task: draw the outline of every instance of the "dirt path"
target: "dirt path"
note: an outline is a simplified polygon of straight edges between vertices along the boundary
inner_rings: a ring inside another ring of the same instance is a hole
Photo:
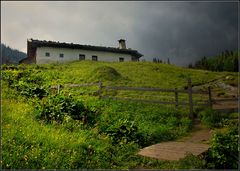
[[[237,98],[239,97],[238,86],[230,84],[225,83],[226,80],[231,79],[229,80],[233,79],[231,75],[227,75],[218,78],[206,83],[194,86],[193,85],[193,90],[200,90],[207,91],[207,87],[210,86],[212,91],[212,99],[216,100],[223,99],[234,99],[236,100],[226,101],[218,101],[213,103],[213,109],[220,110],[220,111],[223,110],[235,112],[238,111],[238,102]]]
[[[142,156],[154,158],[158,159],[163,160],[175,161],[185,157],[186,154],[191,153],[195,155],[198,155],[208,150],[209,146],[209,139],[210,141],[212,135],[212,131],[198,124],[199,125],[196,125],[192,132],[190,136],[182,138],[176,141],[173,141],[165,142],[157,144],[141,149],[138,153],[138,155],[142,155]]]
[[[224,92],[222,96],[221,97],[221,93],[214,91],[212,93],[212,98],[216,100],[226,98],[226,99],[237,98],[239,96],[238,91],[238,87],[236,87],[220,82],[216,82],[215,85],[216,87],[221,88],[222,91]],[[234,101],[219,101],[214,103],[213,105],[213,109],[218,110],[228,110],[237,111],[238,107],[238,101],[236,100]]]
[[[187,137],[185,137],[175,141],[164,142],[147,147],[140,150],[137,154],[142,156],[154,158],[162,160],[167,160],[171,161],[178,160],[185,157],[186,153],[191,153],[195,155],[198,155],[208,150],[209,146],[209,142],[212,136],[212,131],[198,123],[194,123],[194,128],[191,134]],[[195,90],[199,90],[203,88],[203,86],[207,87],[208,86],[212,86],[212,98],[216,100],[223,99],[228,99],[235,98],[239,97],[238,87],[236,87],[226,84],[221,81],[222,78],[220,78],[210,82],[206,84],[195,86],[194,87]],[[221,111],[229,111],[233,112],[238,111],[238,101],[218,101],[213,104],[213,109]]]

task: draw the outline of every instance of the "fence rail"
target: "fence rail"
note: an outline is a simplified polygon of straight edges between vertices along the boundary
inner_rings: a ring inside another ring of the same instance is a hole
[[[238,101],[240,99],[236,98],[228,98],[224,99],[212,99],[213,103],[216,102],[230,101]]]
[[[208,87],[208,91],[201,91],[193,90],[192,88],[192,84],[191,79],[188,79],[187,85],[187,90],[181,89],[176,89],[178,88],[172,89],[157,88],[137,87],[116,86],[103,86],[101,82],[97,83],[83,84],[68,84],[61,86],[59,85],[51,86],[52,89],[57,89],[58,94],[59,93],[61,88],[70,87],[74,88],[75,87],[89,87],[96,86],[98,87],[97,94],[98,95],[100,99],[124,100],[130,101],[141,102],[146,102],[162,104],[166,104],[174,105],[177,107],[181,105],[190,107],[189,108],[189,117],[190,119],[194,119],[193,111],[193,107],[196,106],[208,106],[212,107],[213,104],[217,102],[228,101],[237,101],[238,99],[239,98],[217,99],[212,99],[212,94],[211,89],[212,88]],[[126,98],[121,98],[113,96],[105,95],[103,95],[103,91],[108,91],[111,90],[119,90],[140,91],[144,91],[163,92],[174,93],[174,98],[173,96],[174,101],[168,101],[154,100],[146,99]],[[195,94],[199,94],[206,95],[207,99],[208,100],[199,100],[193,101],[193,95]],[[188,96],[188,102],[184,101],[184,102],[180,101],[179,97],[179,93],[186,93]],[[201,102],[203,103],[198,103]]]
[[[120,90],[129,90],[144,91],[152,91],[167,92],[175,92],[184,93],[188,93],[188,90],[183,90],[175,88],[176,89],[171,89],[155,88],[139,87],[133,87],[117,86],[103,86],[101,87],[105,89]],[[200,91],[192,90],[192,93],[197,94],[208,94],[208,92]]]
[[[188,103],[178,102],[169,102],[167,101],[153,100],[137,99],[131,98],[122,98],[107,96],[102,96],[102,99],[106,99],[117,100],[125,100],[129,101],[142,102],[148,102],[162,104],[167,104],[182,105],[189,105]]]
[[[59,86],[60,88],[63,87],[61,88],[66,87],[88,87],[95,86],[99,86],[99,83],[91,83],[87,84],[70,84],[60,85],[62,86],[58,85],[51,86],[52,89],[57,89]]]
[[[188,92],[185,90],[171,89],[155,88],[151,88],[135,87],[123,87],[107,86],[103,86],[102,88],[106,89],[119,90],[129,90],[144,91],[152,91],[167,92]]]

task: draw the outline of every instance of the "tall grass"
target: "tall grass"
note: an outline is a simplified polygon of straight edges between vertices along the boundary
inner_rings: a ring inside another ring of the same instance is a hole
[[[82,61],[74,61],[76,62],[71,62],[60,64],[31,65],[28,69],[31,69],[39,72],[38,74],[46,78],[47,82],[51,84],[56,84],[77,83],[92,82],[102,78],[93,77],[95,70],[99,68],[107,66],[115,69],[124,79],[120,79],[110,81],[106,80],[102,80],[104,84],[120,85],[124,85],[141,87],[143,86],[147,87],[178,88],[182,88],[187,85],[187,78],[190,77],[192,78],[193,84],[199,84],[204,83],[210,81],[219,77],[220,78],[230,74],[231,73],[225,72],[220,73],[201,70],[196,70],[179,67],[165,64],[159,64],[148,62],[126,62],[122,63],[114,62],[104,62]],[[235,73],[234,76],[238,76]]]
[[[115,124],[122,119],[126,119],[135,122],[141,132],[145,137],[142,144],[147,145],[153,144],[157,142],[173,139],[187,132],[188,123],[180,122],[175,118],[177,114],[169,109],[163,109],[160,114],[156,106],[152,105],[141,108],[141,104],[136,104],[135,108],[132,108],[132,104],[104,101],[93,104],[91,100],[86,100],[86,105],[101,111],[101,116],[96,127],[82,127],[74,122],[58,124],[48,124],[35,120],[34,106],[28,104],[23,101],[7,100],[3,100],[3,136],[2,140],[3,144],[3,168],[20,169],[32,168],[39,169],[64,169],[87,168],[122,168],[137,167],[136,165],[141,158],[131,160],[139,149],[140,145],[136,143],[132,142],[125,144],[117,144],[113,145],[109,137],[104,133],[99,133],[106,128]],[[179,114],[178,118],[183,117]],[[168,125],[163,124],[167,121]],[[74,129],[69,130],[70,126]],[[180,124],[178,128],[177,124]]]
[[[154,160],[136,155],[140,148],[164,141],[173,140],[182,136],[186,135],[191,128],[191,122],[188,118],[188,109],[184,108],[180,108],[176,109],[172,106],[166,106],[157,104],[104,100],[99,100],[94,94],[96,87],[92,89],[65,89],[60,92],[63,94],[73,94],[75,100],[82,100],[85,106],[89,108],[98,115],[96,124],[91,126],[87,126],[76,120],[70,119],[65,120],[60,124],[55,122],[48,124],[40,120],[36,119],[36,102],[41,103],[42,101],[36,97],[26,96],[17,91],[16,87],[12,86],[8,88],[7,77],[11,76],[15,85],[29,82],[40,81],[39,85],[47,87],[51,85],[74,83],[78,84],[90,82],[96,82],[100,80],[106,85],[121,85],[143,87],[183,88],[187,85],[186,78],[191,77],[194,84],[200,84],[227,75],[228,73],[219,73],[197,70],[191,70],[164,64],[158,64],[147,62],[134,62],[114,63],[100,62],[83,61],[58,64],[31,65],[27,66],[21,65],[14,70],[3,70],[2,107],[2,164],[4,169],[99,169],[157,168],[164,169],[179,168],[179,163]],[[124,137],[115,143],[111,133],[119,129],[124,130],[130,128],[136,136],[126,142]],[[118,73],[118,79],[114,79],[114,74],[108,73],[111,77],[104,78],[100,75],[94,75],[94,71],[105,68],[110,67],[109,72],[113,71]],[[18,78],[19,74],[27,71],[29,75]],[[163,98],[168,98],[167,94],[162,94]],[[34,83],[30,86],[38,86],[38,83]],[[142,95],[142,92],[136,92],[136,95]],[[120,92],[118,95],[123,96]],[[139,140],[135,139],[140,136]]]

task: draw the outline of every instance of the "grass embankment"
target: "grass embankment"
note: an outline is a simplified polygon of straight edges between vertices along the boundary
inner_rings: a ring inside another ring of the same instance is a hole
[[[224,72],[213,72],[202,70],[197,70],[184,68],[165,64],[159,64],[148,62],[132,62],[116,63],[102,62],[84,61],[79,62],[72,62],[60,64],[33,65],[29,67],[27,67],[44,73],[38,75],[43,75],[48,78],[49,83],[54,84],[65,84],[69,83],[74,84],[102,81],[103,84],[135,86],[140,87],[151,87],[174,88],[182,88],[187,85],[186,79],[191,76],[193,84],[198,84],[205,83],[214,79],[222,77],[228,74],[238,76],[234,73]],[[114,71],[105,68],[110,67],[117,71],[120,75],[113,73]],[[100,73],[105,69],[108,70],[103,74]]]
[[[61,169],[92,168],[121,168],[121,169],[142,167],[157,168],[162,168],[166,167],[165,162],[159,162],[153,159],[147,159],[135,155],[142,146],[134,141],[127,143],[123,140],[117,143],[113,143],[110,137],[101,130],[114,130],[122,126],[125,121],[134,121],[134,125],[136,125],[140,134],[144,136],[140,143],[144,145],[148,145],[163,141],[172,140],[179,136],[186,134],[189,128],[189,120],[174,111],[154,105],[145,106],[133,104],[108,102],[103,102],[104,108],[101,112],[101,115],[96,125],[92,127],[84,126],[79,122],[72,120],[70,122],[66,121],[61,124],[54,123],[48,124],[36,120],[33,105],[26,104],[22,101],[18,102],[14,100],[5,100],[3,104],[3,137],[2,141],[3,153],[3,168],[39,168],[52,169],[56,168]],[[131,105],[136,105],[132,109]],[[156,166],[151,166],[154,162]],[[174,168],[174,163],[170,166]],[[116,135],[120,137],[122,135]],[[100,108],[95,106],[95,108]]]
[[[187,134],[191,126],[191,121],[187,118],[189,110],[182,108],[176,109],[171,106],[165,106],[154,104],[127,102],[119,102],[108,100],[99,100],[96,96],[92,96],[92,89],[84,89],[80,91],[75,89],[67,89],[62,91],[61,94],[71,93],[74,94],[74,101],[81,100],[85,107],[95,114],[95,119],[94,124],[90,124],[64,116],[63,122],[59,123],[55,121],[49,123],[38,118],[38,106],[42,107],[42,111],[45,110],[48,103],[49,95],[41,100],[41,94],[48,90],[46,87],[50,85],[63,84],[78,84],[102,81],[104,85],[118,85],[144,87],[183,88],[187,85],[186,78],[191,77],[194,84],[201,84],[233,73],[219,73],[197,70],[193,70],[162,64],[157,64],[145,62],[134,63],[136,62],[113,63],[84,61],[85,62],[73,62],[61,64],[51,64],[39,65],[19,66],[14,69],[7,69],[3,71],[3,84],[2,95],[3,99],[2,118],[3,123],[2,128],[2,145],[3,168],[20,169],[51,169],[110,168],[120,169],[135,168],[156,168],[163,169],[186,168],[199,168],[203,166],[200,161],[190,158],[187,165],[182,162],[168,162],[149,159],[135,155],[140,148],[156,143],[169,140],[173,140]],[[62,110],[62,106],[52,104],[48,109],[57,112]],[[10,89],[7,88],[7,81],[10,77]],[[137,92],[136,95],[141,95],[141,92]]]

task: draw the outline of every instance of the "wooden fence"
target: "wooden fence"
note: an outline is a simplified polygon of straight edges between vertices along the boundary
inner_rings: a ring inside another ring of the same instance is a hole
[[[192,119],[194,118],[193,113],[193,106],[206,106],[210,105],[212,101],[211,96],[211,90],[209,87],[209,92],[197,91],[192,90],[192,86],[191,79],[188,79],[188,86],[187,90],[183,90],[175,88],[176,89],[171,89],[155,88],[151,88],[133,87],[124,87],[106,86],[102,86],[101,89],[103,89],[110,90],[108,89],[117,90],[124,90],[145,91],[164,92],[174,93],[175,101],[169,101],[151,100],[139,99],[125,98],[121,98],[105,96],[101,97],[102,98],[110,98],[114,100],[126,100],[140,102],[148,102],[162,104],[172,104],[176,106],[177,108],[179,105],[188,106],[189,108],[189,118]],[[199,103],[194,104],[193,101],[193,97],[192,99],[193,94],[202,94],[209,95],[209,101],[208,101],[204,104],[197,104]],[[178,96],[179,98],[179,93],[187,93],[188,95],[188,101],[186,102],[180,102]]]
[[[233,101],[238,100],[237,98],[233,99],[221,99],[215,100],[217,99],[212,99],[212,94],[211,89],[212,88],[208,87],[208,91],[197,91],[192,89],[192,84],[191,79],[188,79],[188,83],[187,81],[188,86],[186,90],[182,89],[176,89],[178,88],[173,89],[153,88],[135,87],[115,86],[104,86],[101,82],[97,83],[87,84],[70,84],[62,86],[59,85],[50,87],[57,90],[57,93],[60,93],[60,89],[66,87],[88,87],[97,86],[98,88],[97,92],[96,93],[99,97],[101,99],[109,99],[109,98],[113,100],[124,100],[140,102],[146,102],[162,104],[171,104],[176,106],[177,107],[181,105],[186,106],[188,106],[189,110],[189,117],[190,119],[194,119],[193,111],[193,107],[196,106],[207,106],[212,107],[213,103],[215,103],[221,101]],[[118,90],[139,91],[146,91],[159,92],[163,92],[174,93],[174,101],[170,101],[152,100],[143,99],[129,98],[120,98],[112,96],[107,95],[103,95],[104,90],[105,92],[109,91],[110,90]],[[193,94],[200,94],[204,95],[208,97],[208,100],[200,100],[193,103]],[[188,100],[183,102],[179,102],[179,93],[186,93],[188,96]],[[197,102],[205,102],[201,104]]]

